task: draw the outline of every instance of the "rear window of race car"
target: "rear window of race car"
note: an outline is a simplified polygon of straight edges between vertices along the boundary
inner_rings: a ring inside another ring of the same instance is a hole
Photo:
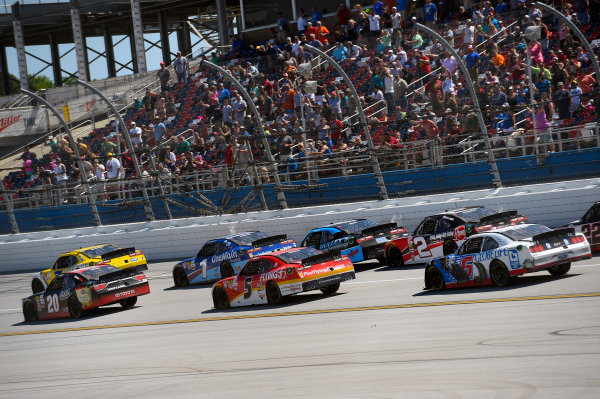
[[[478,221],[484,217],[492,215],[496,213],[496,211],[483,207],[478,207],[474,208],[469,208],[457,211],[456,214],[457,216],[466,221]]]
[[[107,266],[103,266],[91,268],[78,271],[78,273],[85,277],[88,280],[97,280],[101,276],[113,272],[119,271],[120,269],[114,266],[108,265]]]
[[[551,229],[545,226],[541,225],[520,225],[512,226],[503,230],[499,231],[503,234],[516,241],[529,240],[535,235],[551,231]]]
[[[238,245],[242,245],[249,246],[253,243],[252,242],[260,239],[268,237],[268,234],[261,232],[252,232],[248,233],[241,233],[238,235],[232,235],[227,237]]]
[[[92,258],[99,257],[107,253],[118,250],[119,248],[113,245],[110,244],[99,247],[90,249],[82,252],[84,254],[88,257]]]
[[[329,227],[336,227],[341,230],[349,234],[358,234],[362,232],[362,230],[378,225],[377,223],[369,220],[355,220],[357,221],[352,221],[344,223],[334,224]]]
[[[305,258],[316,255],[320,255],[321,252],[313,248],[301,248],[287,252],[278,254],[276,253],[273,254],[286,263],[295,263],[300,261]]]

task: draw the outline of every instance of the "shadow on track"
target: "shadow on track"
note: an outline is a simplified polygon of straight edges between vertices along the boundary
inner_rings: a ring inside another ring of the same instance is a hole
[[[524,287],[528,287],[540,284],[544,284],[553,281],[579,276],[580,274],[574,273],[556,277],[549,275],[531,275],[519,276],[518,278],[514,278],[508,286],[504,287],[497,287],[492,285],[486,286],[465,287],[453,289],[446,289],[439,291],[428,290],[413,294],[413,297],[444,295],[451,295],[478,292],[504,292]]]
[[[335,296],[345,295],[345,293],[337,293],[327,295],[320,293],[304,293],[300,295],[285,296],[282,300],[284,301],[279,305],[270,305],[266,304],[243,306],[225,309],[224,310],[212,308],[208,310],[203,311],[202,314],[228,314],[247,311],[250,309],[263,310],[275,310],[282,309],[301,304],[303,304]]]
[[[25,326],[48,325],[59,325],[61,324],[89,320],[121,312],[135,309],[142,306],[138,305],[126,309],[116,303],[117,306],[109,305],[106,307],[95,308],[84,311],[83,315],[77,319],[66,317],[58,319],[43,320],[39,320],[32,322],[27,322],[25,321],[13,324],[13,326]],[[77,328],[82,326],[72,326]]]

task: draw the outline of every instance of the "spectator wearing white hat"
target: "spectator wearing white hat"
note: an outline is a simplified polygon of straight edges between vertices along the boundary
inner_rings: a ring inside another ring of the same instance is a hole
[[[142,137],[142,130],[139,126],[138,128],[135,121],[130,122],[130,131],[129,131],[132,144],[134,145],[135,149],[139,148],[143,142]]]

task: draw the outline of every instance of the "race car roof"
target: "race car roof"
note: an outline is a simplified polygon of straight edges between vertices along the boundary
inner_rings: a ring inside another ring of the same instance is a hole
[[[354,220],[346,221],[338,223],[334,223],[330,226],[326,226],[323,228],[336,228],[349,234],[359,234],[362,230],[378,225],[376,222],[364,219],[356,219]]]
[[[486,235],[501,234],[515,241],[521,241],[525,240],[529,241],[533,236],[553,230],[548,227],[538,224],[521,224],[519,225],[513,225],[500,228],[496,229],[486,233],[482,233],[481,235]]]
[[[270,236],[266,233],[258,231],[252,231],[250,232],[238,233],[226,236],[222,238],[209,241],[209,242],[213,242],[223,240],[229,240],[239,245],[251,245],[253,241]]]
[[[298,247],[269,253],[264,255],[273,256],[278,258],[286,263],[296,263],[307,257],[318,255],[322,254],[322,252],[314,248],[310,247]]]
[[[497,212],[488,208],[481,206],[477,206],[473,207],[461,208],[454,210],[448,211],[438,214],[441,215],[453,215],[458,217],[462,219],[467,222],[478,222],[483,218],[497,213]]]

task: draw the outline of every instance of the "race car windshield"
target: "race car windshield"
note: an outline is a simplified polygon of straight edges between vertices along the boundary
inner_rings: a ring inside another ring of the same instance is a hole
[[[460,218],[466,221],[478,221],[482,218],[497,213],[496,211],[486,208],[482,207],[477,207],[473,208],[469,208],[460,210],[455,213]]]
[[[357,220],[353,221],[345,222],[337,224],[334,224],[330,227],[335,227],[349,234],[359,234],[365,229],[378,225],[378,223],[368,220]]]
[[[295,250],[275,255],[280,259],[286,263],[295,263],[299,262],[303,259],[312,256],[316,255],[320,255],[321,253],[320,251],[313,248],[300,248]]]
[[[79,271],[78,273],[83,276],[88,280],[97,280],[101,276],[113,272],[121,270],[115,266],[107,265],[106,266],[96,267]]]
[[[238,245],[244,245],[248,246],[252,244],[252,242],[269,236],[265,232],[256,232],[242,233],[240,234],[228,236],[228,240],[229,239],[234,242]]]
[[[119,248],[113,245],[109,244],[103,246],[90,249],[81,252],[88,257],[92,258],[99,257],[107,253],[118,250]]]
[[[515,226],[501,231],[501,233],[507,236],[513,240],[518,241],[526,240],[530,241],[535,235],[551,231],[551,229],[545,226],[541,225],[524,225],[520,226]]]

